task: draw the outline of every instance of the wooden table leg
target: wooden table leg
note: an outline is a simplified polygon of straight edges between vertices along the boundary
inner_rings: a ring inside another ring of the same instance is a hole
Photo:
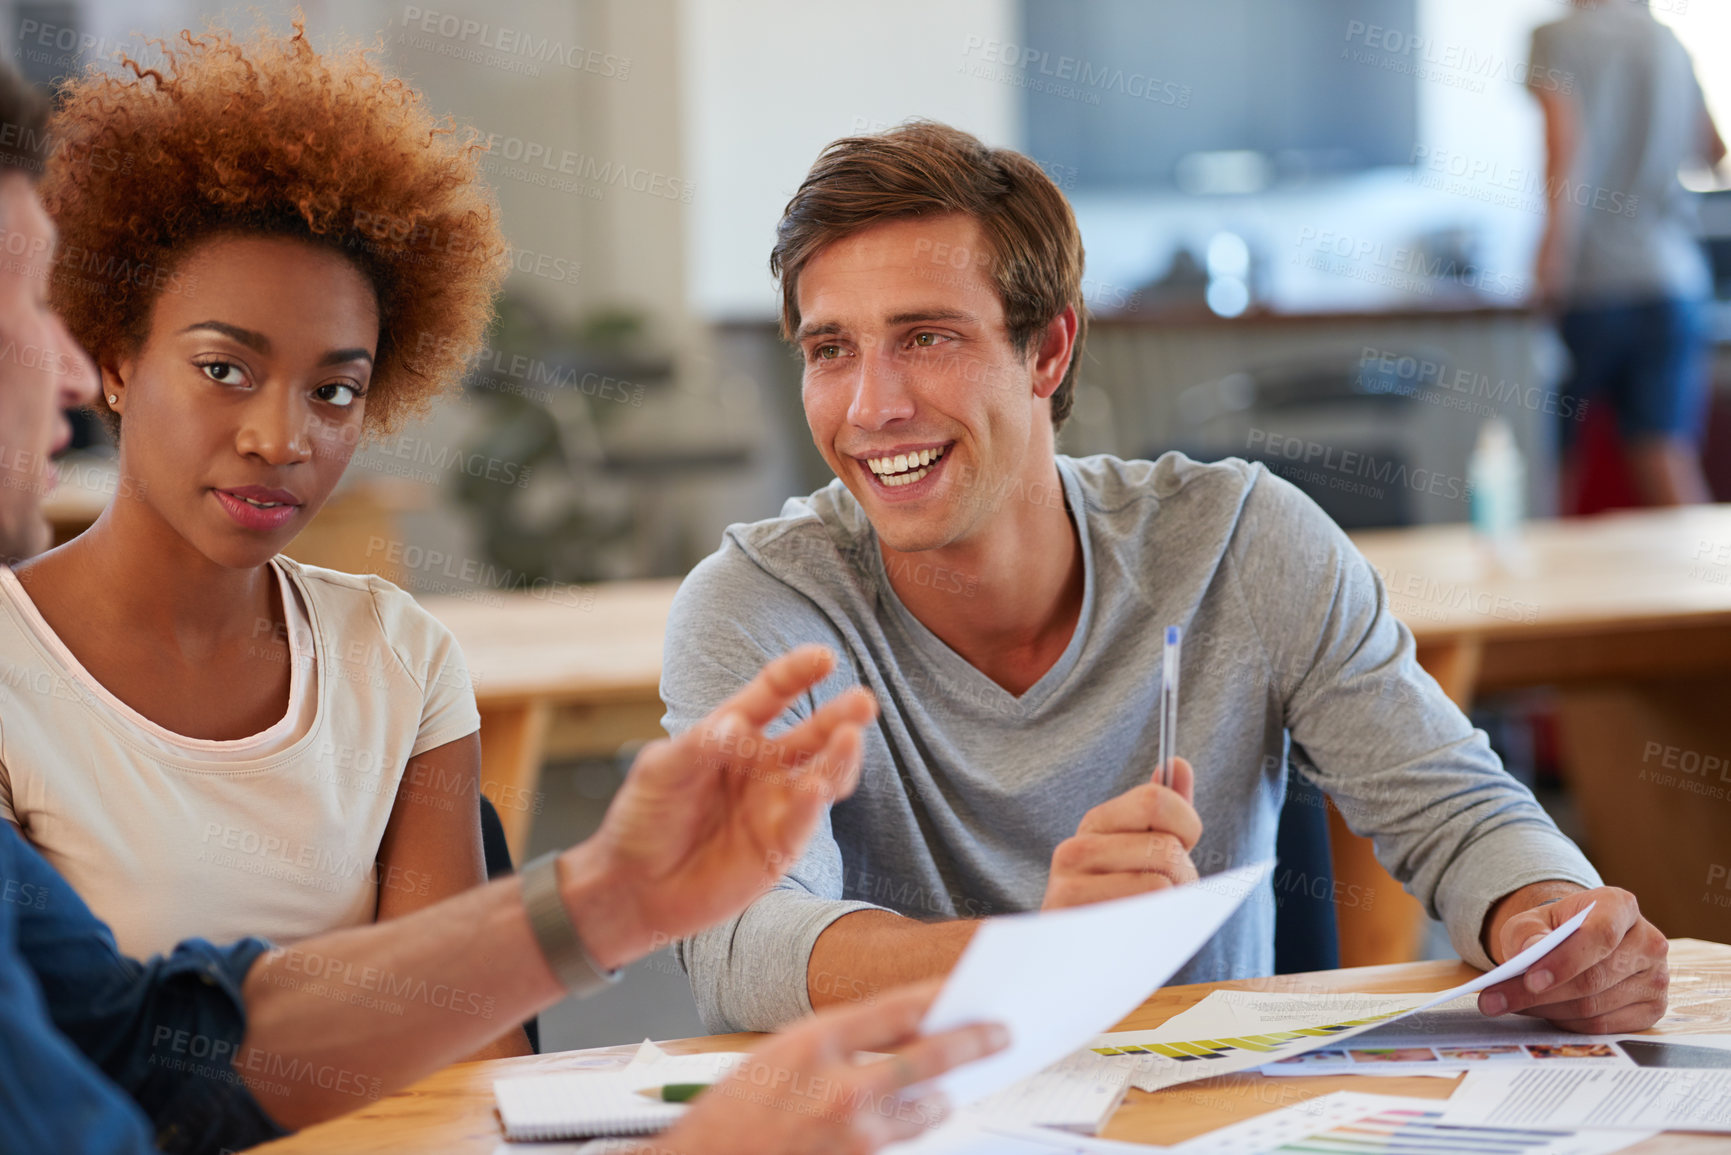
[[[1446,695],[1464,712],[1470,709],[1474,694],[1483,651],[1482,641],[1475,636],[1446,642],[1422,645],[1417,648],[1417,657],[1420,664],[1437,682]]]
[[[521,866],[534,816],[543,809],[544,798],[539,789],[539,780],[552,708],[544,699],[506,705],[481,706],[481,789],[498,810],[514,863]]]
[[[1331,802],[1328,812],[1332,867],[1341,892],[1374,895],[1373,902],[1339,906],[1337,913],[1341,967],[1377,965],[1415,961],[1419,954],[1426,917],[1423,907],[1392,878],[1375,858],[1372,840],[1353,834]],[[1483,649],[1478,639],[1470,638],[1418,648],[1418,660],[1455,704],[1465,711],[1470,703]]]
[[[1705,937],[1731,941],[1731,710],[1731,677],[1643,681],[1564,690],[1559,705],[1560,746],[1566,782],[1582,819],[1585,848],[1607,884],[1634,892],[1644,915],[1670,937]]]

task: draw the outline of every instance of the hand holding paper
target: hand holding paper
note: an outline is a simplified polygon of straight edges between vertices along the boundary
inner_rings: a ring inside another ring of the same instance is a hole
[[[913,1138],[934,1127],[946,1113],[930,1088],[936,1075],[994,1052],[1003,1040],[992,1013],[974,1015],[950,1029],[931,1029],[927,1012],[938,985],[934,982],[901,988],[874,1002],[827,1010],[773,1037],[741,1062],[730,1077],[697,1098],[676,1128],[657,1139],[654,1150],[672,1155],[758,1155],[762,1152],[875,1151],[892,1141]],[[859,1052],[888,1052],[890,1057],[856,1062]]]
[[[1545,1019],[1577,1033],[1605,1034],[1644,1030],[1664,1016],[1668,993],[1667,942],[1664,935],[1641,915],[1634,895],[1614,887],[1569,891],[1553,901],[1519,911],[1493,927],[1495,953],[1506,954],[1588,910],[1593,912],[1578,932],[1523,978],[1494,985],[1479,1001],[1484,1014],[1519,1013]],[[1534,887],[1515,892],[1505,902],[1517,901]]]
[[[1326,1044],[1331,1046],[1417,1012],[1425,1011],[1503,981],[1515,979],[1577,931],[1592,910],[1590,906],[1500,966],[1443,992],[1363,997],[1364,1006],[1357,1006],[1346,1016],[1330,1019],[1257,1023],[1253,1029],[1226,1037],[1212,1024],[1205,1036],[1186,1032],[1180,1022],[1204,1009],[1201,1004],[1154,1030],[1112,1033],[1095,1039],[1092,1046],[1103,1053],[1118,1053],[1137,1057],[1140,1064],[1132,1084],[1145,1092],[1247,1069],[1289,1058]]]

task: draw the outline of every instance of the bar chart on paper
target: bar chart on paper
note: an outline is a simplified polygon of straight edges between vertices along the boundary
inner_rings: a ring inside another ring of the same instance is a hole
[[[1414,1013],[1432,1009],[1518,975],[1575,931],[1591,910],[1591,906],[1493,970],[1442,992],[1350,996],[1351,1011],[1314,1014],[1288,1007],[1276,1014],[1239,1013],[1244,997],[1258,998],[1246,992],[1213,992],[1206,999],[1151,1030],[1112,1032],[1097,1036],[1088,1046],[1097,1053],[1134,1060],[1137,1066],[1131,1085],[1148,1092],[1200,1079],[1257,1067],[1310,1051],[1334,1041],[1355,1037]],[[1341,996],[1320,996],[1324,1008]]]
[[[1092,1049],[1103,1055],[1140,1056],[1155,1055],[1181,1062],[1205,1061],[1232,1058],[1244,1053],[1266,1056],[1265,1062],[1277,1061],[1295,1044],[1312,1042],[1398,1017],[1412,1010],[1409,1005],[1399,1009],[1376,1015],[1312,1027],[1233,1037],[1162,1042],[1126,1042],[1118,1046],[1097,1046]]]
[[[1344,1092],[1337,1092],[1288,1108],[1271,1112],[1171,1148],[1175,1155],[1206,1151],[1210,1155],[1407,1155],[1420,1152],[1453,1155],[1606,1155],[1645,1138],[1641,1132],[1576,1132],[1561,1128],[1538,1130],[1444,1124],[1439,1101]]]

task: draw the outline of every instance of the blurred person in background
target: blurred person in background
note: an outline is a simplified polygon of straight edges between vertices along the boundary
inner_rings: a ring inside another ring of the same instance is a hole
[[[1658,506],[1711,501],[1699,454],[1708,401],[1707,328],[1708,266],[1694,234],[1692,198],[1679,182],[1679,168],[1698,160],[1715,166],[1727,155],[1687,53],[1673,32],[1654,18],[1645,0],[1575,0],[1580,10],[1534,31],[1528,82],[1545,112],[1547,215],[1534,277],[1541,304],[1560,311],[1559,332],[1574,362],[1565,389],[1579,400],[1610,405],[1625,442],[1634,482],[1643,501]],[[1579,500],[1582,465],[1569,442],[1578,422],[1564,421],[1561,491],[1565,510]]]

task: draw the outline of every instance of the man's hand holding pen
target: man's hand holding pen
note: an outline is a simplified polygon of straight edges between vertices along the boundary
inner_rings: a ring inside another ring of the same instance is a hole
[[[1187,760],[1176,758],[1171,761],[1172,787],[1158,785],[1158,772],[1153,779],[1093,808],[1083,818],[1075,834],[1055,847],[1042,910],[1069,907],[1133,895],[1195,881],[1199,876],[1189,856],[1202,832],[1202,823],[1193,806],[1193,771]]]

